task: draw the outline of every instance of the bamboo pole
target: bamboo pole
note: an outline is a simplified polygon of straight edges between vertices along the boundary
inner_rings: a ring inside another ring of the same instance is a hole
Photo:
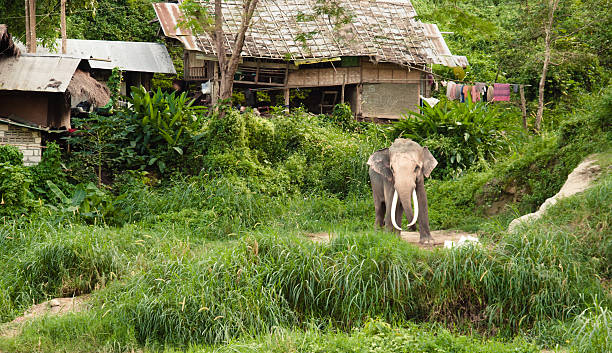
[[[61,0],[61,27],[62,49],[62,54],[66,54],[67,52],[67,44],[66,23],[66,0]]]
[[[29,0],[29,10],[28,8],[29,16],[29,25],[30,31],[29,29],[30,35],[30,48],[29,53],[36,53],[37,46],[36,23],[36,0]]]
[[[25,10],[25,30],[26,50],[28,52],[30,52],[31,46],[30,24],[29,9],[29,0],[24,0]]]

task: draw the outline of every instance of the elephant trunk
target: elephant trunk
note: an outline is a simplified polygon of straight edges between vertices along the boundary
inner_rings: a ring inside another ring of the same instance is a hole
[[[398,230],[401,231],[403,230],[398,226],[395,218],[398,199],[398,193],[395,189],[392,203],[391,214],[391,218],[393,226]],[[407,227],[413,226],[417,222],[419,209],[418,198],[415,190],[413,187],[412,196],[413,201],[414,205],[413,207],[414,213],[413,218],[411,222]]]

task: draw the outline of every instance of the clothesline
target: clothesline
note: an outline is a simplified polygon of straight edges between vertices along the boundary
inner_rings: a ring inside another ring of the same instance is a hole
[[[500,83],[498,82],[485,82],[479,81],[481,82],[467,81],[452,79],[435,73],[433,72],[428,73],[433,76],[437,76],[441,81],[452,81],[458,83],[465,83],[470,84],[483,83],[488,85],[492,85],[495,83]],[[529,84],[513,83],[508,83],[506,84],[515,85],[521,85],[524,87],[529,87],[533,86]]]

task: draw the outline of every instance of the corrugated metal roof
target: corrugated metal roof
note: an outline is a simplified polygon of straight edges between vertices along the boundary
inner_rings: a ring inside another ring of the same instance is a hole
[[[426,36],[431,42],[436,51],[432,58],[432,62],[450,67],[464,67],[468,66],[468,59],[464,56],[457,56],[453,55],[445,42],[441,32],[436,24],[422,23]]]
[[[35,56],[23,55],[18,57],[0,59],[0,90],[34,91],[37,92],[65,92],[81,60],[78,58],[74,58],[54,56]]]
[[[423,24],[416,19],[416,13],[409,0],[341,0],[343,5],[352,17],[351,23],[340,30],[335,29],[325,16],[314,16],[313,20],[299,21],[300,14],[314,13],[315,0],[260,0],[245,40],[242,56],[247,57],[285,60],[289,57],[293,60],[299,60],[348,56],[369,56],[378,61],[395,63],[403,65],[425,64],[444,61],[431,39],[426,36]],[[191,31],[176,28],[182,16],[178,3],[155,3],[154,7],[165,35],[180,40],[188,50],[195,50],[210,55],[215,55],[215,46],[209,35],[194,36]],[[242,1],[230,0],[222,2],[228,54],[241,20]],[[211,3],[200,0],[202,6],[211,7]],[[436,41],[445,42],[441,36]],[[298,40],[299,36],[305,40]]]
[[[183,29],[179,28],[178,24],[182,17],[182,13],[177,4],[167,3],[153,3],[153,6],[159,20],[165,36],[179,40],[184,45],[185,49],[193,51],[199,51],[196,38],[189,29]]]
[[[95,40],[67,39],[67,53],[65,56],[87,59],[91,67],[95,69],[103,69],[112,70],[113,68],[118,67],[125,71],[157,73],[172,74],[176,73],[172,60],[164,44],[145,42],[107,41]],[[37,55],[51,54],[55,56],[58,54],[47,48],[38,47],[37,50]],[[60,48],[62,42],[58,41],[56,47]]]

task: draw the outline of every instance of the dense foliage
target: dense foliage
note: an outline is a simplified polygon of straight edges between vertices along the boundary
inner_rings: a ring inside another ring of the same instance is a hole
[[[392,139],[399,137],[409,138],[428,148],[437,159],[439,164],[433,175],[444,178],[459,175],[464,171],[480,162],[485,164],[494,159],[497,155],[510,152],[511,142],[517,139],[516,134],[519,127],[517,118],[515,114],[506,112],[493,105],[488,105],[482,102],[474,103],[470,101],[463,103],[443,100],[433,107],[428,106],[420,107],[420,113],[411,112],[404,118],[394,123],[390,133]]]

